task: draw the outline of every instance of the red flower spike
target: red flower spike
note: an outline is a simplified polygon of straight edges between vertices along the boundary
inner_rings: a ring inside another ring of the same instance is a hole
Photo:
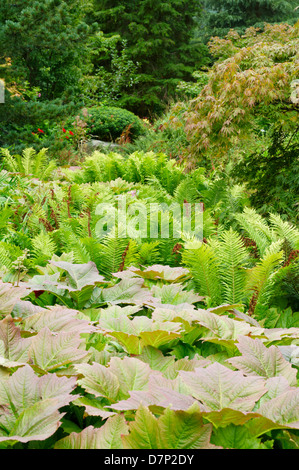
[[[38,132],[43,133],[45,132],[41,129],[39,128],[38,128]]]
[[[66,133],[66,129],[63,128],[62,130],[65,134]]]
[[[73,136],[75,134],[71,131],[68,132]]]

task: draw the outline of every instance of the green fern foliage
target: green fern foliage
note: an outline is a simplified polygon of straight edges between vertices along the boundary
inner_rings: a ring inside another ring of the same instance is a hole
[[[8,149],[2,149],[0,150],[3,156],[3,164],[5,169],[11,172],[21,173],[22,175],[31,176],[38,178],[42,180],[46,180],[50,178],[53,172],[56,167],[54,160],[49,160],[46,147],[42,149],[38,152],[32,148],[24,149],[22,155],[16,155],[12,156]]]

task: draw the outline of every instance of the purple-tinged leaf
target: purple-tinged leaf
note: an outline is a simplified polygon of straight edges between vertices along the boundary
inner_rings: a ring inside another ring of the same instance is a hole
[[[120,385],[117,377],[106,367],[96,363],[91,364],[93,365],[85,364],[80,364],[76,366],[76,370],[84,377],[78,380],[78,384],[82,386],[86,391],[93,394],[98,397],[104,397],[112,401],[117,400],[119,393]]]
[[[20,368],[12,375],[2,379],[0,383],[0,405],[5,410],[0,417],[0,441],[15,440],[22,442],[27,442],[33,440],[44,440],[53,434],[60,425],[63,414],[59,413],[59,408],[68,404],[78,396],[71,394],[76,385],[75,379],[60,378],[53,374],[49,376],[37,377],[29,365]]]
[[[16,303],[28,295],[32,291],[27,286],[23,284],[20,286],[14,286],[9,283],[3,283],[0,279],[0,314],[7,315],[11,313]]]
[[[295,388],[287,391],[280,395],[268,401],[263,403],[257,411],[262,415],[277,424],[285,426],[285,427],[299,429],[299,389]]]
[[[33,364],[45,371],[52,371],[61,367],[83,362],[81,361],[88,356],[88,352],[84,350],[79,349],[82,341],[78,333],[74,332],[61,332],[54,334],[45,326],[34,338],[33,336],[29,352],[29,356]]]
[[[101,302],[107,302],[111,304],[127,304],[144,305],[153,299],[151,291],[147,288],[143,287],[144,281],[143,279],[134,278],[132,279],[126,279],[122,280],[118,283],[112,287],[106,288],[101,291]]]
[[[55,261],[51,260],[50,263],[68,273],[67,278],[68,283],[71,288],[75,290],[80,290],[84,287],[94,285],[97,283],[103,283],[107,282],[101,274],[100,276],[95,263],[91,261],[85,264],[75,264],[64,261]]]
[[[25,318],[22,324],[23,329],[38,332],[45,327],[47,327],[53,332],[58,332],[62,331],[67,332],[74,332],[79,334],[84,333],[91,333],[97,330],[89,321],[83,320],[78,318],[78,311],[61,306],[55,305],[57,306],[51,306],[35,314]]]
[[[188,388],[193,396],[204,404],[208,410],[220,410],[223,408],[231,408],[237,410],[246,412],[251,411],[256,403],[266,391],[264,380],[258,377],[245,377],[240,371],[233,371],[225,367],[218,363],[214,363],[204,368],[196,368],[194,372],[179,371],[179,376]]]
[[[18,364],[22,364],[27,363],[29,358],[28,353],[32,340],[32,338],[21,338],[21,331],[15,324],[11,316],[9,315],[0,322],[0,342],[2,342],[1,352],[0,354],[3,359],[2,364],[7,367],[13,367]]]
[[[248,376],[260,376],[266,378],[280,376],[284,376],[288,381],[290,385],[296,385],[297,381],[296,377],[297,371],[285,360],[277,347],[273,345],[268,348],[265,346],[261,340],[243,336],[240,336],[236,345],[239,350],[243,355],[228,359],[228,362]]]

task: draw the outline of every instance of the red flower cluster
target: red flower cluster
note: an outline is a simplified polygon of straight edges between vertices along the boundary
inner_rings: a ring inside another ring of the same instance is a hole
[[[65,128],[62,128],[63,133],[66,133],[67,132]],[[69,131],[69,135],[70,133],[73,137],[74,133],[71,131]]]
[[[42,129],[38,128],[37,132],[40,133],[44,134],[44,131]],[[37,133],[33,132],[32,131],[32,135],[35,135]]]

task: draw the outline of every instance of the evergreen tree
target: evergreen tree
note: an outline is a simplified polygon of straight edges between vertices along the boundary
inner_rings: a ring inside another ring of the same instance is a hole
[[[191,42],[195,25],[195,17],[200,14],[201,6],[199,0],[175,0],[171,1],[159,0],[94,0],[94,17],[102,31],[107,35],[119,34],[126,42],[128,56],[138,67],[138,84],[134,85],[133,93],[123,95],[120,103],[127,108],[144,115],[150,112],[158,113],[162,110],[166,100],[174,94],[175,87],[179,80],[191,78],[191,73],[203,62],[204,50]],[[104,66],[109,67],[108,61]],[[97,65],[104,65],[101,61]]]
[[[81,67],[84,62],[84,45],[89,29],[84,20],[84,2],[80,0],[65,1],[61,0],[34,0],[30,2],[23,0],[1,0],[0,7],[0,40],[1,46],[0,57],[10,57],[11,65],[9,72],[11,77],[28,83],[30,87],[39,87],[43,99],[52,99],[61,96],[65,90],[70,89],[75,86],[82,74]]]
[[[198,36],[207,40],[212,36],[224,36],[228,33],[230,29],[236,29],[239,33],[243,33],[247,27],[254,27],[263,28],[264,23],[276,23],[287,22],[294,24],[299,16],[299,9],[295,10],[298,4],[298,0],[205,0],[204,5],[204,15],[199,20]]]

